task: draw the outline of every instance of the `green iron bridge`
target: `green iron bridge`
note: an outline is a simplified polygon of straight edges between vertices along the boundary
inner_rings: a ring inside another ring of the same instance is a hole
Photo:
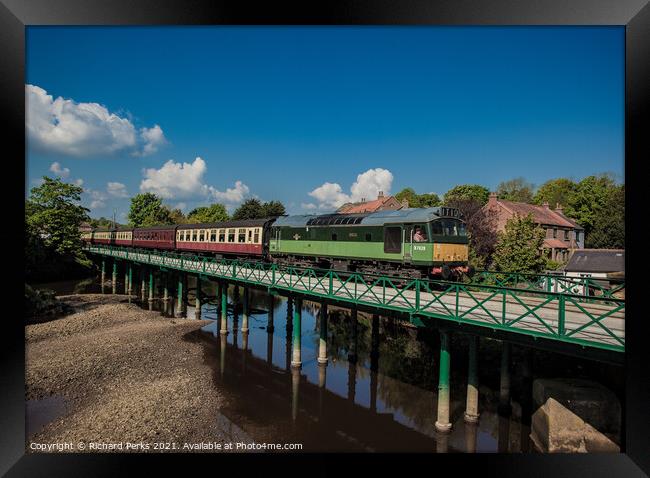
[[[424,327],[436,322],[441,326],[465,327],[468,332],[488,335],[495,332],[508,339],[524,337],[552,342],[580,356],[589,356],[591,352],[606,352],[609,361],[622,363],[625,346],[625,300],[614,296],[624,290],[624,282],[606,290],[599,282],[593,280],[541,275],[478,273],[471,283],[454,282],[423,279],[410,279],[307,268],[280,266],[276,264],[204,257],[167,252],[98,245],[86,246],[87,253],[196,275],[205,279],[209,278],[248,286],[263,287],[273,294],[283,293],[317,301],[328,301],[383,314],[402,315],[416,326]]]
[[[287,331],[292,330],[291,348],[292,388],[292,418],[296,418],[298,388],[302,358],[301,312],[303,299],[320,302],[320,330],[318,354],[319,377],[324,376],[328,361],[327,349],[328,303],[350,307],[352,319],[352,348],[348,356],[349,363],[356,363],[357,310],[369,310],[373,315],[373,327],[378,323],[379,315],[388,315],[406,320],[419,327],[436,327],[440,332],[440,346],[436,429],[443,434],[450,430],[450,331],[459,329],[469,337],[469,363],[464,421],[475,424],[478,419],[478,336],[501,339],[502,344],[500,374],[501,380],[499,401],[506,411],[510,406],[510,343],[521,343],[532,346],[622,365],[625,348],[625,301],[613,295],[623,293],[624,285],[598,291],[600,284],[587,280],[570,280],[551,275],[530,277],[514,274],[479,274],[475,280],[480,282],[465,283],[380,276],[309,268],[289,267],[270,263],[221,259],[167,252],[98,245],[88,245],[86,251],[102,258],[102,291],[104,283],[106,257],[113,258],[112,291],[116,293],[118,261],[125,261],[125,293],[132,297],[133,265],[139,265],[142,279],[142,298],[144,302],[147,271],[149,279],[149,306],[154,302],[154,269],[165,272],[163,301],[169,306],[169,278],[174,271],[177,277],[178,317],[185,317],[188,273],[197,277],[195,316],[201,318],[202,280],[216,279],[221,306],[219,328],[223,354],[227,333],[228,283],[244,286],[241,340],[248,343],[248,287],[263,288],[269,292],[268,334],[273,334],[273,295],[283,294],[296,304],[287,320]]]

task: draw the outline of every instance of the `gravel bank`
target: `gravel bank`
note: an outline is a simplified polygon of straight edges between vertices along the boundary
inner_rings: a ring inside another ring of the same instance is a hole
[[[214,387],[211,368],[204,363],[202,345],[191,338],[191,333],[209,322],[203,321],[164,318],[159,313],[142,310],[136,304],[128,304],[126,296],[90,294],[58,297],[75,309],[73,313],[57,320],[26,326],[26,400],[37,400],[51,396],[63,397],[66,403],[66,412],[29,438],[28,443],[95,442],[174,442],[182,447],[184,443],[210,442],[227,443],[234,438],[219,425],[218,410],[225,400]]]

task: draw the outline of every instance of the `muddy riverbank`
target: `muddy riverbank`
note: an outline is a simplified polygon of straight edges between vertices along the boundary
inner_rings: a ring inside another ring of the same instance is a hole
[[[101,442],[106,443],[133,442],[178,444],[203,442],[224,443],[233,441],[232,430],[225,431],[214,414],[226,400],[213,385],[211,368],[204,363],[204,350],[191,333],[206,325],[207,321],[181,320],[162,317],[159,312],[143,310],[136,305],[127,303],[126,296],[88,294],[58,297],[73,309],[73,313],[51,321],[26,326],[26,399],[28,404],[27,451],[34,451],[30,443]],[[59,415],[48,423],[47,413]],[[48,402],[57,405],[48,408]]]

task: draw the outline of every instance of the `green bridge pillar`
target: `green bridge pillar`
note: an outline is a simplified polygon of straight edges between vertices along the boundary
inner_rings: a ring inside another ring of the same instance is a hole
[[[154,272],[153,268],[149,268],[149,294],[148,301],[150,305],[153,303],[154,299]]]
[[[478,390],[477,357],[477,351],[478,337],[474,336],[470,336],[469,341],[469,355],[468,378],[466,408],[464,415],[465,422],[472,423],[477,422],[479,417],[478,404],[479,393]]]
[[[324,392],[326,388],[327,363],[318,363],[318,382],[319,390],[318,399],[319,397],[318,406],[318,415],[319,421],[322,417],[323,409],[323,400]]]
[[[228,285],[225,281],[220,283],[221,307],[221,325],[220,334],[224,335],[228,334],[227,317],[227,307],[228,303],[227,301]]]
[[[244,287],[243,290],[243,297],[242,320],[242,325],[241,330],[242,334],[248,334],[249,330],[249,292],[248,288]]]
[[[267,333],[272,334],[274,330],[274,299],[273,295],[269,294],[268,299],[268,305],[267,328]]]
[[[502,344],[500,387],[499,401],[498,410],[499,414],[508,415],[511,413],[510,395],[510,357],[511,347],[510,343],[504,341]]]
[[[117,292],[117,261],[113,259],[112,283],[112,293],[114,296]]]
[[[296,298],[295,302],[295,306],[293,314],[293,350],[292,357],[291,366],[295,368],[299,368],[302,366],[301,357],[301,322],[302,303],[302,299]]]
[[[327,351],[328,321],[328,306],[326,303],[322,303],[319,313],[320,325],[319,350],[317,362],[318,360],[318,364],[327,365],[328,361]]]
[[[127,295],[128,295],[129,285],[129,278],[128,267],[126,263],[125,262],[124,273],[124,294]]]
[[[140,273],[141,279],[141,301],[144,302],[146,298],[146,268],[143,264],[141,267]]]
[[[183,272],[178,272],[177,279],[177,309],[175,314],[177,318],[181,318],[184,316],[183,313]]]
[[[202,288],[202,282],[201,278],[198,274],[196,277],[196,281],[195,304],[195,320],[201,320],[201,310]]]
[[[451,424],[449,420],[450,414],[450,389],[449,385],[450,367],[449,333],[446,331],[440,330],[440,366],[438,392],[438,399],[437,420],[434,425],[438,431],[445,432],[451,430]]]
[[[357,350],[358,334],[358,330],[357,309],[353,308],[351,311],[351,340],[350,349],[348,355],[348,361],[353,362],[357,362]]]
[[[101,288],[102,294],[104,293],[105,283],[105,275],[106,271],[105,264],[105,260],[106,259],[102,258],[101,265]]]
[[[132,290],[133,284],[133,265],[129,262],[128,269],[128,287],[127,291],[128,297],[128,302],[131,303]]]

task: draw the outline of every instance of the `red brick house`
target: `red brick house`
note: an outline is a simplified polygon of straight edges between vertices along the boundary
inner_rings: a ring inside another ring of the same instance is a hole
[[[564,215],[562,207],[558,204],[554,210],[549,208],[549,204],[545,203],[541,206],[498,199],[496,193],[491,193],[488,202],[484,207],[497,211],[497,231],[503,231],[508,220],[517,215],[523,217],[532,214],[534,222],[544,230],[546,234],[543,246],[544,253],[552,260],[564,262],[568,260],[571,252],[575,250],[584,248],[584,229],[572,219]]]
[[[360,213],[373,212],[385,210],[397,210],[408,207],[408,202],[404,201],[403,203],[399,201],[393,196],[384,196],[384,192],[380,191],[376,200],[368,201],[364,199],[360,202],[344,204],[335,212],[345,214]]]

